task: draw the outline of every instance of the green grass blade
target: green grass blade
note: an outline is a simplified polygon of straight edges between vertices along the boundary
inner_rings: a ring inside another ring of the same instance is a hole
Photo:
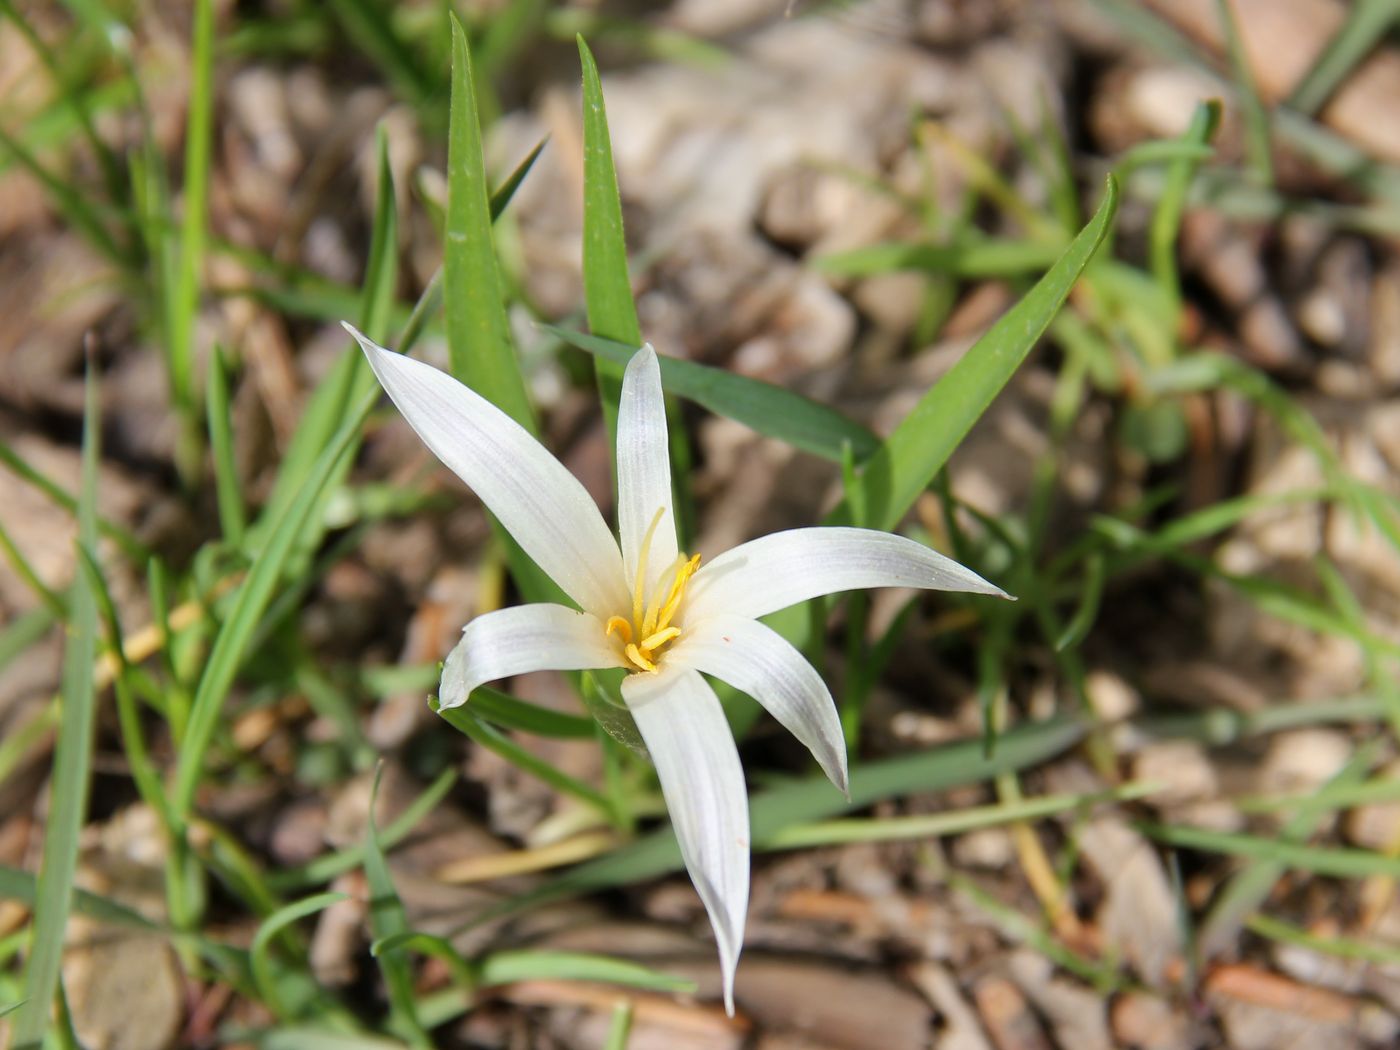
[[[374,941],[370,947],[371,955],[377,957],[386,952],[404,950],[414,950],[443,962],[448,968],[454,981],[462,992],[469,993],[475,988],[476,980],[471,965],[446,938],[420,931],[405,931]]]
[[[624,985],[653,991],[685,994],[695,991],[694,981],[669,975],[640,964],[594,954],[559,951],[521,951],[499,951],[481,961],[478,979],[482,986],[502,985],[527,980],[564,980],[587,981]]]
[[[175,284],[171,292],[167,360],[172,400],[184,423],[182,454],[177,457],[187,480],[193,478],[198,468],[199,442],[198,422],[199,400],[195,397],[194,338],[205,253],[209,180],[212,149],[214,17],[212,0],[196,0],[194,7],[191,80],[185,142],[183,210]]]
[[[53,82],[59,88],[62,100],[86,139],[101,167],[109,195],[113,199],[118,199],[123,187],[122,172],[114,152],[97,132],[88,98],[90,89],[88,85],[73,83],[71,77],[65,76],[52,49],[27,18],[18,11],[11,0],[0,0],[0,13],[15,24],[33,51],[40,59]]]
[[[634,1009],[631,999],[624,999],[614,1006],[612,1019],[606,1041],[604,1045],[604,1050],[626,1050],[630,1038]]]
[[[509,204],[548,142],[547,138],[541,140],[496,189],[490,196],[490,216],[493,223],[499,218]]]
[[[38,599],[54,619],[63,620],[67,618],[67,612],[65,600],[45,584],[15,543],[7,530],[0,523],[0,552],[16,574]]]
[[[1149,258],[1153,276],[1170,301],[1172,317],[1176,317],[1180,308],[1180,278],[1176,257],[1177,241],[1189,191],[1200,161],[1188,154],[1172,160],[1166,174],[1166,181],[1155,207],[1149,230]],[[1220,121],[1221,107],[1218,101],[1210,100],[1197,106],[1189,126],[1179,141],[1184,145],[1206,147],[1214,135]]]
[[[709,366],[659,354],[663,387],[667,392],[693,402],[718,415],[743,423],[756,431],[833,462],[841,462],[843,444],[849,443],[857,462],[868,458],[879,446],[878,438],[870,431],[836,410],[785,388]],[[637,347],[551,325],[540,325],[542,329],[591,354],[625,365]]]
[[[1064,250],[1064,241],[966,236],[946,244],[881,243],[818,257],[812,264],[817,271],[842,276],[864,276],[900,271],[932,272],[970,278],[1007,277],[1042,271],[1054,264]]]
[[[591,739],[595,733],[595,722],[590,718],[558,711],[521,700],[488,686],[482,686],[473,691],[470,703],[475,715],[502,728],[518,730],[545,737],[564,739]],[[433,663],[404,666],[385,666],[366,668],[360,674],[367,690],[378,696],[385,696],[404,690],[434,691],[441,678],[440,664]]]
[[[1049,272],[971,348],[921,400],[872,457],[859,478],[871,527],[892,529],[944,465],[955,448],[1015,372],[1055,316],[1109,230],[1119,200],[1118,182],[1110,175],[1102,202],[1096,213]]]
[[[1322,108],[1335,91],[1400,18],[1400,0],[1357,0],[1350,10],[1344,23],[1329,41],[1306,75],[1295,87],[1287,102],[1291,108],[1310,116]]]
[[[0,461],[19,478],[39,490],[51,501],[73,515],[78,514],[79,500],[55,482],[29,465],[4,441],[0,439]],[[129,532],[120,526],[107,520],[99,515],[97,522],[98,531],[118,544],[127,556],[138,562],[145,562],[152,556],[152,552]]]
[[[390,15],[393,4],[386,5],[379,0],[332,0],[330,6],[346,34],[384,73],[389,82],[412,104],[421,105],[431,99],[437,88],[429,72],[397,30]]]
[[[89,549],[79,546],[79,566],[87,577],[108,636],[108,651],[116,657],[118,670],[114,681],[123,746],[134,782],[142,798],[159,817],[163,828],[170,827],[168,806],[159,772],[151,761],[142,735],[136,701],[129,682],[131,667],[126,658],[123,633],[116,605],[96,557]]]
[[[1252,932],[1272,940],[1343,958],[1361,960],[1391,967],[1400,966],[1400,948],[1393,945],[1344,937],[1332,937],[1322,936],[1262,914],[1255,914],[1244,924]]]
[[[835,820],[788,826],[755,843],[755,848],[762,850],[783,850],[855,843],[884,842],[943,837],[1015,822],[1037,820],[1065,813],[1086,810],[1104,802],[1124,802],[1143,798],[1161,790],[1160,786],[1147,783],[1130,783],[1110,791],[1080,794],[1065,794],[1015,800],[951,812],[897,817]]]
[[[271,600],[287,560],[304,533],[329,479],[341,472],[352,448],[357,444],[361,426],[374,402],[368,397],[348,413],[336,439],[321,453],[296,499],[271,520],[266,541],[237,592],[229,616],[216,637],[194,697],[190,719],[178,761],[172,807],[177,820],[184,823],[193,808],[194,797],[225,700],[249,642]]]
[[[595,335],[638,348],[643,342],[628,274],[626,246],[618,185],[611,149],[605,106],[596,62],[581,35],[577,39],[582,68],[583,88],[584,172],[583,277],[589,327]],[[616,416],[624,367],[610,360],[595,363],[601,401],[610,438],[615,435]]]
[[[386,130],[382,122],[376,129],[377,184],[376,203],[364,284],[361,293],[361,320],[365,326],[362,331],[385,333],[396,302],[395,294],[398,281],[398,228],[397,203]]]
[[[348,899],[347,894],[331,892],[319,894],[291,903],[279,909],[260,924],[250,946],[250,964],[253,978],[265,1005],[276,1015],[284,1018],[292,1016],[293,1012],[284,1001],[272,957],[273,940],[287,927],[336,903]]]
[[[1264,186],[1272,186],[1274,182],[1270,119],[1254,78],[1239,27],[1228,0],[1216,0],[1217,16],[1221,24],[1236,88],[1245,130],[1245,150],[1251,172],[1256,180]]]
[[[376,772],[371,794],[364,852],[364,868],[371,895],[369,921],[375,940],[381,940],[410,932],[401,902],[396,892],[381,845],[375,819],[375,811],[383,765]],[[377,952],[376,958],[389,995],[391,1007],[391,1025],[404,1029],[402,1033],[414,1046],[431,1047],[432,1043],[418,1020],[414,994],[413,973],[401,949]]]
[[[1286,870],[1279,862],[1261,858],[1254,861],[1235,875],[1216,893],[1210,910],[1201,925],[1197,942],[1202,959],[1210,959],[1236,942],[1241,927],[1249,915],[1262,905]],[[1327,803],[1315,799],[1311,804],[1300,806],[1285,823],[1278,836],[1279,841],[1300,844],[1315,831],[1329,811]],[[1347,788],[1363,781],[1376,756],[1375,747],[1362,747],[1327,784],[1325,788]]]
[[[270,873],[268,880],[269,887],[277,891],[322,883],[363,865],[364,861],[364,845],[347,848],[315,859],[303,866]],[[443,771],[403,812],[378,833],[381,849],[391,848],[409,835],[446,796],[456,782],[456,772],[449,769]]]
[[[470,738],[473,742],[498,754],[519,769],[534,776],[559,791],[597,809],[600,814],[611,818],[613,811],[610,801],[601,793],[537,757],[505,735],[480,720],[473,712],[470,704],[442,710],[435,699],[429,704],[445,721]]]
[[[453,59],[448,164],[448,201],[444,253],[444,292],[448,343],[452,373],[535,433],[536,426],[511,339],[492,233],[492,219],[469,45],[459,20],[451,18]]]
[[[84,234],[94,247],[110,261],[121,267],[131,261],[129,255],[116,242],[101,214],[87,199],[81,190],[61,179],[39,162],[32,152],[16,138],[0,127],[0,146],[46,190],[56,207],[74,228]]]
[[[207,397],[206,412],[215,477],[217,502],[222,533],[226,541],[236,546],[241,544],[246,525],[247,515],[237,471],[233,443],[232,408],[230,398],[227,362],[220,348],[216,346],[210,362],[206,389]]]
[[[1143,834],[1167,846],[1261,860],[1289,869],[1338,878],[1363,878],[1373,876],[1400,878],[1400,858],[1363,849],[1342,847],[1321,847],[1240,833],[1211,831],[1203,828],[1148,823],[1137,826]]]
[[[49,608],[37,608],[17,616],[9,623],[0,628],[0,670],[44,636],[58,619]]]
[[[352,341],[345,353],[313,393],[288,446],[261,518],[247,533],[249,553],[255,553],[263,546],[268,528],[296,501],[308,482],[317,460],[337,431],[349,408],[377,390],[371,371]],[[388,142],[381,130],[377,138],[378,156],[378,189],[370,249],[362,292],[359,296],[358,327],[376,341],[385,340],[392,300],[392,291],[397,282],[397,219],[395,189],[388,160]],[[353,452],[342,470],[326,486],[326,492],[332,491],[344,476]],[[317,547],[321,534],[319,530],[307,540],[306,547]]]
[[[69,605],[71,634],[65,647],[62,680],[63,711],[55,751],[51,793],[45,830],[30,952],[24,975],[24,1006],[16,1017],[12,1046],[19,1048],[39,1047],[49,1026],[51,1005],[58,987],[65,932],[72,901],[80,832],[85,822],[94,738],[96,698],[94,667],[97,644],[97,601],[86,574],[79,573],[74,581]],[[78,516],[80,545],[92,550],[97,541],[96,518],[100,423],[95,365],[89,362],[86,386],[82,458],[82,484]]]
[[[967,784],[984,782],[1002,773],[1037,765],[1077,744],[1084,737],[1085,726],[1070,718],[1020,725],[1000,735],[995,755],[986,757],[980,737],[856,766],[851,770],[849,802],[822,776],[796,780],[752,796],[750,808],[752,840],[764,841],[789,826],[819,820],[911,792],[933,792]],[[478,917],[475,922],[519,912],[551,901],[664,875],[681,869],[682,861],[673,831],[667,827],[584,864],[544,885]]]
[[[474,713],[484,720],[501,727],[559,739],[584,739],[594,737],[595,723],[589,718],[560,712],[521,700],[489,687],[478,687],[472,694],[470,702]]]

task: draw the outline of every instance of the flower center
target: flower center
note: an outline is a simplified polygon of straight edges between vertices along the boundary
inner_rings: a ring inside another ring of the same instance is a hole
[[[671,624],[684,596],[686,585],[697,569],[701,559],[699,554],[687,559],[683,552],[660,577],[650,596],[645,593],[649,552],[653,537],[664,512],[664,508],[659,508],[645,533],[639,554],[632,594],[631,618],[615,614],[607,620],[605,631],[606,636],[617,635],[623,645],[625,658],[634,670],[652,672],[657,670],[656,662],[666,648],[680,636],[682,629]]]

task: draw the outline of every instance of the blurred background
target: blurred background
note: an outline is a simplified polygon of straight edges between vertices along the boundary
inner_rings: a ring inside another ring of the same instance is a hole
[[[435,0],[0,0],[0,1023],[12,1045],[108,1047],[760,1047],[766,1050],[1384,1047],[1400,1042],[1399,526],[1394,469],[1400,458],[1400,57],[1396,0],[939,0],[591,2]],[[448,725],[425,704],[461,624],[520,595],[480,505],[383,405],[359,428],[345,319],[445,367],[443,247],[452,87],[451,11],[463,21],[474,66],[457,78],[478,112],[510,337],[547,444],[610,509],[609,444],[586,350],[585,211],[606,201],[584,119],[578,34],[597,56],[640,331],[663,354],[796,392],[849,418],[804,440],[753,384],[676,387],[677,462],[695,551],[821,520],[868,455],[1065,253],[1117,178],[1122,195],[1098,214],[1103,242],[1061,311],[1019,336],[1028,356],[903,519],[904,531],[968,563],[1021,601],[883,591],[829,602],[792,625],[840,703],[854,767],[872,771],[850,817],[800,747],[741,697],[729,697],[755,812],[754,891],[735,1020],[722,1013],[711,930],[669,843],[650,767],[599,729],[564,676],[525,675]]]

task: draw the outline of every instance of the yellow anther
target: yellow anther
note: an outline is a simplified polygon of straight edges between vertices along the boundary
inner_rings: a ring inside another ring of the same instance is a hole
[[[605,636],[611,636],[615,631],[623,643],[630,643],[633,637],[632,626],[626,618],[619,616],[613,616],[608,619],[605,628]]]
[[[680,629],[675,627],[666,627],[645,638],[640,644],[640,650],[653,651],[668,643],[681,634]]]
[[[652,672],[656,672],[656,666],[654,662],[642,654],[637,645],[633,643],[628,643],[625,648],[625,654],[632,663],[640,669],[645,671]]]

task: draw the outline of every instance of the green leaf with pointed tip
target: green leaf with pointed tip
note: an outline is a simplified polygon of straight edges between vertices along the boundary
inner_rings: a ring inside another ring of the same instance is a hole
[[[30,949],[24,976],[24,1004],[15,1020],[12,1045],[19,1047],[40,1046],[51,1021],[50,1006],[59,987],[65,932],[73,900],[79,841],[87,812],[96,719],[95,657],[97,645],[98,601],[86,573],[76,574],[68,604],[70,633],[65,646],[61,690],[63,709],[53,761],[49,806],[43,833],[43,845]],[[86,385],[82,455],[82,478],[78,512],[80,546],[94,550],[97,540],[96,514],[100,424],[95,366],[89,361]]]
[[[635,347],[641,346],[642,339],[629,277],[619,189],[612,155],[606,111],[596,62],[581,35],[577,39],[583,76],[584,184],[583,275],[589,327],[595,335]],[[621,382],[625,367],[609,359],[596,362],[601,401],[610,436],[614,434]]]
[[[453,15],[451,25],[453,55],[448,157],[448,197],[444,252],[444,294],[451,373],[535,433],[537,430],[511,338],[492,232],[492,218],[474,85],[470,47],[460,22]]]
[[[1109,175],[1103,200],[1096,213],[1047,274],[1009,311],[926,394],[877,451],[859,477],[870,527],[892,529],[943,467],[955,448],[1014,374],[1061,307],[1108,232],[1119,201],[1118,181]]]

